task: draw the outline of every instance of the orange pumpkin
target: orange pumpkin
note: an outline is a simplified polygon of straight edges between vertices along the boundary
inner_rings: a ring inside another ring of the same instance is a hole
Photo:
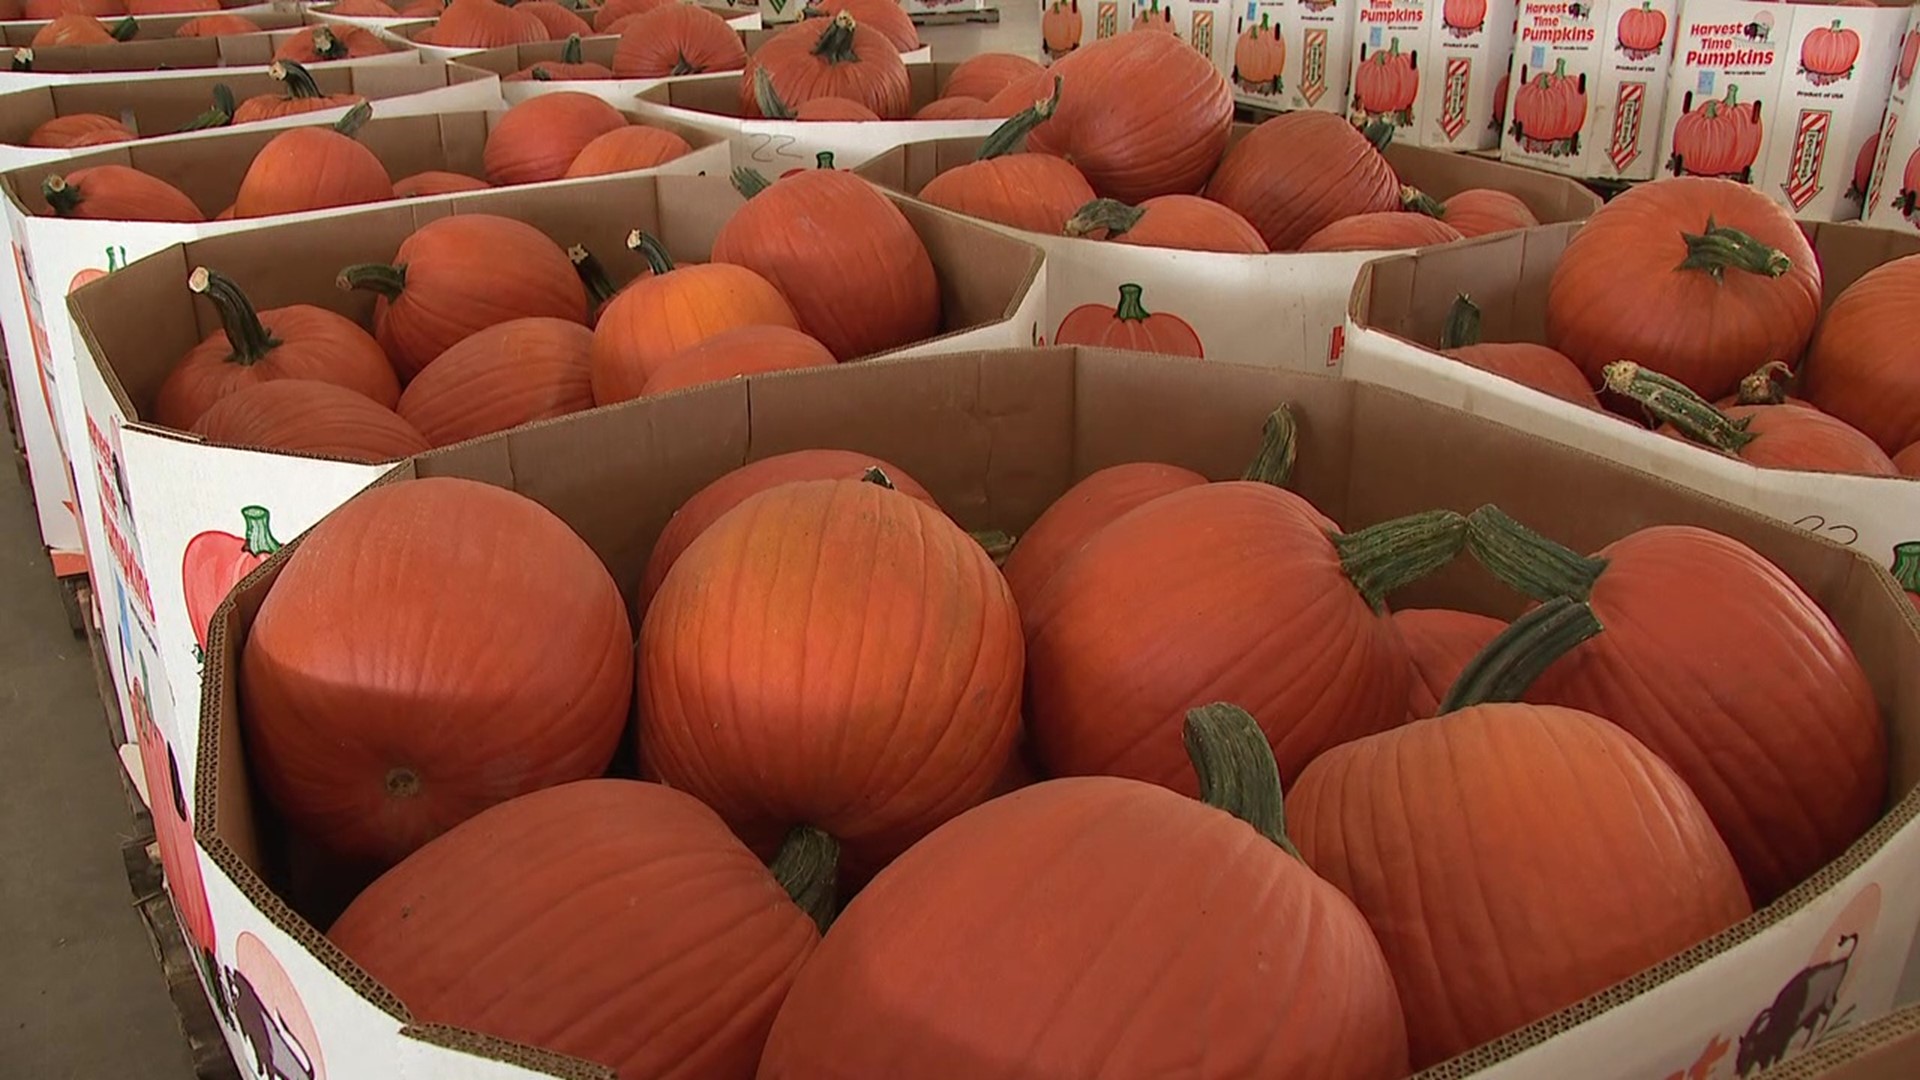
[[[1463,238],[1459,232],[1441,220],[1419,213],[1407,211],[1384,211],[1354,215],[1329,224],[1304,240],[1298,249],[1301,253],[1389,250],[1420,247],[1449,243]]]
[[[757,97],[757,106],[761,115],[770,119],[810,122],[862,122],[879,120],[879,116],[862,103],[846,98],[827,96],[813,97],[800,104],[797,109],[789,107],[778,95],[766,70],[763,68],[754,73]]]
[[[393,181],[378,157],[351,136],[371,114],[371,107],[363,101],[331,127],[298,127],[277,135],[258,152],[240,184],[234,203],[235,218],[249,218],[384,201],[393,196]]]
[[[127,14],[140,16],[161,15],[173,15],[198,12],[219,12],[221,8],[220,0],[126,0]]]
[[[1590,410],[1604,411],[1598,397],[1582,372],[1570,359],[1550,347],[1533,343],[1481,343],[1480,338],[1480,311],[1464,294],[1456,298],[1441,337],[1440,346],[1444,355],[1478,369],[1510,380]]]
[[[383,0],[338,0],[322,9],[330,15],[364,18],[400,18],[401,13]],[[428,0],[434,3],[435,15],[441,7],[436,0]]]
[[[237,283],[205,267],[195,269],[189,279],[190,290],[207,298],[219,316],[223,330],[210,335],[176,363],[161,386],[154,403],[154,419],[170,429],[189,430],[221,399],[257,384],[286,379],[312,380],[334,384],[356,393],[385,408],[391,408],[399,397],[399,383],[380,346],[353,321],[326,309],[300,304],[258,312]]]
[[[531,499],[477,481],[431,477],[376,487],[347,502],[310,529],[263,601],[243,649],[240,671],[241,717],[254,779],[295,829],[341,855],[390,864],[490,806],[542,788],[602,774],[614,753],[632,694],[631,627],[617,586],[598,557],[567,524]]]
[[[1059,82],[1054,83],[1054,97],[1038,103],[1000,125],[985,141],[974,161],[939,174],[920,191],[919,198],[934,205],[1009,226],[1059,236],[1074,213],[1094,198],[1094,191],[1080,171],[1064,159],[1050,155],[1012,152],[1025,140],[1032,129],[1053,114],[1059,103]]]
[[[342,107],[351,107],[366,100],[362,96],[354,94],[327,94],[321,91],[308,70],[296,61],[283,60],[272,62],[268,70],[270,76],[286,85],[285,95],[262,94],[252,97],[241,103],[231,112],[231,122],[237,124],[272,119]]]
[[[487,190],[491,187],[485,180],[452,172],[428,170],[396,181],[393,186],[394,198],[408,198],[451,194]]]
[[[946,97],[932,101],[915,113],[913,120],[969,120],[995,118],[986,103],[970,97]]]
[[[831,366],[837,362],[829,350],[814,339],[797,330],[777,325],[743,326],[720,333],[679,351],[662,363],[647,380],[640,396],[652,396],[733,378],[799,368]]]
[[[1040,65],[1026,57],[1010,53],[979,53],[960,63],[950,74],[941,91],[943,99],[960,97],[976,99],[982,102],[990,101],[1015,82],[1031,79],[1043,71]]]
[[[603,64],[583,61],[583,49],[580,37],[576,35],[566,38],[559,61],[539,61],[503,78],[503,81],[560,81],[609,79],[613,77],[613,71]]]
[[[127,166],[102,165],[75,170],[65,175],[49,175],[43,183],[41,192],[55,215],[65,218],[189,223],[205,221],[204,215],[189,197],[168,183]]]
[[[1908,446],[1892,456],[1892,460],[1900,473],[1908,477],[1920,476],[1920,442]]]
[[[83,145],[79,140],[102,135],[111,141],[127,141],[138,137],[117,119],[95,113],[79,113],[55,117],[41,124],[30,133],[26,145],[31,147],[63,149]]]
[[[61,15],[40,28],[31,39],[30,48],[70,46],[106,45],[131,39],[137,31],[137,24],[130,18],[121,20],[110,28],[93,17],[71,13]]]
[[[1441,703],[1473,659],[1506,628],[1506,624],[1497,619],[1468,612],[1444,609],[1403,609],[1393,612],[1392,619],[1407,648],[1412,665],[1410,705],[1414,719],[1430,718],[1438,714]]]
[[[212,444],[326,456],[367,463],[388,462],[430,450],[427,439],[392,410],[355,391],[317,380],[280,379],[248,385],[223,397],[202,414],[191,430]]]
[[[1272,252],[1294,251],[1311,235],[1340,219],[1366,213],[1396,210],[1401,206],[1400,184],[1391,167],[1369,141],[1341,116],[1317,111],[1297,111],[1261,123],[1227,151],[1205,194],[1241,214],[1259,230]]]
[[[176,28],[174,36],[178,38],[217,37],[259,33],[264,28],[244,16],[226,13],[207,15],[187,21]]]
[[[816,168],[789,175],[757,192],[721,228],[713,244],[713,260],[747,267],[770,281],[791,304],[800,329],[819,340],[845,362],[937,335],[941,318],[940,290],[929,253],[899,208],[873,185],[844,171]]]
[[[539,182],[563,178],[574,159],[590,143],[602,135],[627,125],[627,118],[606,101],[588,94],[569,91],[538,95],[514,105],[493,125],[482,154],[487,179],[497,185]]]
[[[546,40],[565,41],[571,37],[587,37],[594,33],[592,26],[570,8],[552,0],[526,0],[513,5],[513,10],[524,15],[531,16],[542,24],[546,32]]]
[[[1538,219],[1523,201],[1508,192],[1491,189],[1467,189],[1443,200],[1443,221],[1467,238],[1539,226]]]
[[[282,42],[273,55],[273,59],[290,60],[309,65],[317,63],[385,54],[393,50],[377,36],[365,28],[341,24],[315,26],[310,33],[297,34]]]
[[[419,372],[400,396],[396,411],[435,446],[444,446],[536,421],[593,408],[590,373],[591,331],[577,322],[547,317],[511,319],[478,331],[446,350]]]
[[[415,36],[423,44],[446,47],[484,49],[546,41],[550,38],[547,27],[541,19],[514,6],[510,7],[492,0],[451,0],[434,25]]]
[[[805,20],[778,33],[747,60],[739,87],[742,116],[762,117],[758,101],[756,73],[764,68],[780,100],[796,108],[816,97],[838,97],[861,103],[885,119],[903,119],[911,115],[911,94],[906,68],[892,44],[877,32],[857,25],[853,16],[844,11],[830,19]]]
[[[667,5],[679,2],[679,0],[607,0],[594,14],[594,29],[601,34],[622,32],[615,28],[615,24],[626,18],[647,14]]]
[[[399,16],[411,19],[435,19],[443,12],[449,0],[410,0],[397,8]]]
[[[363,264],[343,269],[338,283],[344,288],[363,288],[379,293],[374,316],[375,335],[404,381],[410,379],[431,361],[473,333],[496,324],[523,317],[548,316],[585,324],[587,305],[585,291],[564,251],[538,229],[516,220],[485,214],[458,214],[433,220],[412,233],[401,245],[392,264]]]
[[[22,17],[31,20],[52,20],[69,13],[99,17],[120,16],[129,14],[123,0],[25,0],[22,10]]]
[[[1078,208],[1065,223],[1064,235],[1086,237],[1098,232],[1114,242],[1133,245],[1236,254],[1267,254],[1266,242],[1253,225],[1230,208],[1208,199],[1190,195],[1166,195],[1149,199],[1136,207],[1108,199],[1097,199]]]
[[[898,52],[906,53],[918,50],[921,46],[916,27],[903,6],[896,0],[814,0],[803,10],[807,18],[831,17],[845,11],[861,25],[878,32],[890,42]]]
[[[1920,322],[1912,310],[1913,289],[1920,286],[1920,257],[1904,256],[1875,267],[1843,290],[1826,312],[1813,339],[1804,371],[1805,393],[1816,406],[1867,434],[1884,450],[1893,454],[1920,440],[1920,379],[1909,360],[1912,343],[1920,340]]]
[[[1112,466],[1090,474],[1058,497],[1018,540],[1002,569],[1018,608],[1024,613],[1037,610],[1036,602],[1059,569],[1073,558],[1099,531],[1126,513],[1163,495],[1208,482],[1206,477],[1187,468],[1155,462],[1138,462]]]
[[[673,3],[638,16],[623,29],[613,58],[612,71],[620,78],[655,78],[711,72],[738,71],[746,67],[747,55],[738,33],[717,14],[697,5]]]
[[[631,124],[607,132],[597,137],[582,148],[565,173],[566,178],[595,176],[655,168],[692,151],[685,139],[671,131],[642,124]]]
[[[595,402],[602,405],[641,396],[654,373],[680,351],[729,329],[751,326],[798,327],[793,309],[775,286],[750,269],[718,261],[679,268],[657,240],[636,230],[628,244],[646,258],[652,273],[629,284],[603,309],[595,329],[592,353],[592,379]]]

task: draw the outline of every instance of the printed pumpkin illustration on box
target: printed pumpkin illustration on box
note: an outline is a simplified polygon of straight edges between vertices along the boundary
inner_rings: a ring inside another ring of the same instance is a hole
[[[227,972],[230,1024],[238,1029],[246,1048],[245,1060],[236,1063],[263,1080],[324,1080],[327,1076],[315,1027],[287,973],[263,942],[250,932],[241,931],[236,944],[234,967]]]
[[[1903,168],[1900,186],[1892,205],[1899,210],[1904,218],[1911,222],[1913,219],[1917,201],[1920,201],[1920,149],[1916,149],[1908,158]]]
[[[1052,0],[1046,6],[1041,20],[1043,50],[1050,59],[1060,59],[1077,48],[1081,39],[1083,27],[1077,0]]]
[[[1241,29],[1235,45],[1232,79],[1238,88],[1249,93],[1276,95],[1282,92],[1286,47],[1278,26],[1271,24],[1269,13],[1262,13],[1259,24],[1246,26],[1245,19],[1241,20]]]
[[[1465,38],[1481,30],[1484,26],[1487,12],[1487,0],[1446,0],[1442,9],[1442,21],[1449,35],[1456,38]]]
[[[1553,72],[1539,71],[1530,76],[1526,65],[1521,66],[1521,85],[1514,97],[1512,134],[1529,152],[1560,156],[1579,154],[1580,134],[1587,116],[1586,78],[1584,74],[1576,77],[1567,75],[1564,59],[1556,59]]]
[[[1691,91],[1683,100],[1684,114],[1676,124],[1673,142],[1674,152],[1668,166],[1675,175],[1727,178],[1751,183],[1752,168],[1760,153],[1763,135],[1759,103],[1739,101],[1739,85],[1729,83],[1723,97],[1696,102]]]
[[[1920,64],[1920,27],[1907,31],[1902,43],[1901,52],[1896,71],[1896,85],[1904,89],[1910,84],[1917,64]]]
[[[1354,75],[1355,93],[1352,106],[1360,123],[1377,118],[1390,118],[1399,127],[1413,124],[1413,105],[1418,93],[1417,51],[1402,53],[1399,38],[1391,38],[1387,50],[1376,49],[1371,54],[1363,53],[1361,62]]]
[[[1162,7],[1161,0],[1149,0],[1148,4],[1140,5],[1131,28],[1135,31],[1147,30],[1160,31],[1178,35],[1173,23],[1171,7]]]
[[[181,780],[177,758],[159,730],[152,711],[150,675],[143,657],[139,662],[140,674],[132,679],[131,694],[136,731],[148,801],[167,889],[203,982],[219,1000],[224,991],[215,954],[216,937],[201,870],[195,851],[189,806]]]
[[[1667,27],[1666,13],[1654,9],[1649,0],[1637,8],[1630,8],[1622,13],[1616,28],[1616,45],[1630,60],[1645,60],[1660,53]]]
[[[216,530],[204,531],[193,537],[185,547],[182,564],[182,583],[188,615],[196,642],[195,659],[203,659],[211,616],[228,592],[281,546],[271,531],[269,512],[262,506],[246,506],[240,511],[243,532],[239,535]]]
[[[1109,308],[1102,304],[1086,304],[1076,308],[1063,319],[1055,333],[1055,345],[1082,345],[1139,351],[1204,360],[1204,350],[1196,333],[1186,321],[1172,314],[1149,312],[1145,306],[1143,286],[1129,283],[1120,286],[1120,299],[1117,307]]]
[[[1829,27],[1816,28],[1803,40],[1799,61],[1800,69],[1814,85],[1825,85],[1849,79],[1861,48],[1860,36],[1853,30],[1844,28],[1839,20],[1834,20]]]
[[[1894,545],[1894,559],[1889,571],[1907,593],[1910,600],[1916,608],[1920,608],[1920,541],[1909,541]]]

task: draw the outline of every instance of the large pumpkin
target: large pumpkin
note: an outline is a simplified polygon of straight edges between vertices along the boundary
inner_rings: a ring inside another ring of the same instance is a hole
[[[1067,490],[1020,536],[1002,569],[1020,612],[1036,611],[1035,603],[1055,574],[1102,529],[1135,508],[1167,494],[1208,482],[1204,475],[1179,466],[1155,462],[1135,462],[1112,466],[1092,473]]]
[[[291,60],[308,65],[325,62],[385,54],[394,50],[379,37],[364,27],[339,24],[329,24],[314,27],[311,33],[298,34],[284,40],[272,55],[274,60]]]
[[[394,198],[410,198],[488,190],[492,186],[484,180],[458,173],[436,170],[428,170],[394,181]]]
[[[1821,309],[1821,274],[1812,249],[1793,218],[1764,192],[1732,181],[1676,177],[1637,186],[1606,204],[1573,236],[1550,279],[1546,307],[1547,343],[1574,360],[1594,383],[1605,365],[1626,357],[1680,381],[1710,400],[1726,395],[1760,362],[1774,358],[1791,362],[1803,353]]]
[[[882,34],[900,53],[908,53],[922,48],[916,26],[904,7],[896,0],[812,0],[804,10],[807,17],[829,17],[845,11],[861,25]]]
[[[1848,286],[1829,307],[1812,341],[1804,371],[1804,392],[1815,405],[1866,433],[1890,454],[1920,440],[1920,315],[1912,301],[1920,287],[1920,256],[1910,255],[1879,265]]]
[[[425,437],[394,411],[353,390],[318,380],[278,379],[244,387],[222,398],[200,416],[193,426],[193,432],[212,444],[318,455],[368,463],[389,462],[431,449]]]
[[[679,135],[666,129],[643,124],[630,124],[607,131],[586,144],[573,159],[564,174],[567,179],[651,169],[691,152],[691,146]]]
[[[138,27],[132,18],[122,19],[110,29],[93,17],[68,12],[52,20],[35,32],[30,42],[30,48],[63,47],[75,47],[110,44],[131,39]]]
[[[1304,240],[1298,250],[1303,253],[1391,250],[1443,244],[1463,239],[1462,234],[1444,221],[1421,213],[1409,211],[1380,211],[1355,215],[1330,223]]]
[[[453,478],[428,478],[371,489],[336,510],[309,531],[264,600],[245,645],[240,668],[241,716],[255,779],[296,830],[342,855],[392,863],[487,807],[527,792],[603,773],[625,724],[632,684],[631,629],[619,590],[597,556],[565,523],[534,501],[491,485]]]
[[[1043,70],[1036,62],[1024,56],[1001,52],[979,53],[963,61],[952,70],[941,90],[942,98],[965,97],[987,103],[1015,82],[1033,77]]]
[[[1538,226],[1540,222],[1526,203],[1510,193],[1495,189],[1476,188],[1464,190],[1444,200],[1442,220],[1465,237],[1473,237]]]
[[[1662,432],[1732,456],[1758,467],[1881,476],[1899,476],[1899,470],[1885,452],[1866,435],[1842,421],[1805,404],[1776,403],[1715,405],[1696,395],[1684,385],[1624,360],[1605,368],[1605,387],[1641,403],[1653,417],[1663,422]]]
[[[520,317],[551,316],[585,324],[587,309],[586,291],[565,252],[538,229],[519,221],[487,214],[458,214],[430,221],[403,241],[391,264],[361,264],[341,271],[341,287],[367,289],[380,294],[375,309],[375,336],[404,380],[411,378],[435,358],[476,331]]]
[[[277,135],[257,153],[241,182],[233,206],[235,218],[250,218],[385,201],[393,196],[393,182],[379,158],[351,135],[371,114],[371,106],[363,101],[331,127],[297,127]]]
[[[117,119],[96,113],[78,113],[55,117],[39,125],[30,133],[26,145],[31,147],[65,149],[80,145],[92,145],[91,139],[106,138],[115,141],[130,141],[138,136]]]
[[[829,19],[806,20],[782,31],[765,43],[747,60],[740,86],[742,116],[761,117],[755,74],[764,68],[780,100],[796,108],[817,97],[843,98],[863,104],[884,119],[904,119],[912,113],[910,86],[905,65],[892,43],[877,32],[857,25],[854,15],[843,11]]]
[[[1480,341],[1480,311],[1464,294],[1456,297],[1439,344],[1445,356],[1590,410],[1601,411],[1602,407],[1593,387],[1579,367],[1565,355],[1550,347],[1531,342],[1485,343]]]
[[[746,499],[702,532],[674,563],[646,611],[639,643],[640,754],[648,772],[712,805],[756,850],[767,850],[798,824],[820,829],[842,844],[855,879],[877,870],[932,829],[985,798],[1008,763],[1019,719],[1023,657],[1019,617],[1000,574],[979,544],[936,509],[868,479],[785,484]],[[847,636],[848,627],[864,628],[856,642]]]
[[[1821,609],[1792,579],[1749,547],[1722,535],[1690,526],[1655,526],[1630,534],[1587,559],[1542,538],[1488,507],[1473,514],[1474,553],[1503,579],[1537,596],[1584,596],[1607,631],[1570,652],[1533,684],[1525,700],[1567,706],[1607,717],[1666,759],[1699,796],[1735,856],[1756,905],[1765,905],[1843,852],[1878,817],[1889,776],[1886,739],[1873,691],[1850,646]]]
[[[587,80],[608,79],[614,77],[611,68],[595,62],[584,61],[581,36],[563,36],[564,43],[560,58],[553,61],[539,61],[502,78],[504,82]],[[537,0],[532,4],[520,4],[519,8],[527,11],[536,8],[550,9],[571,18],[579,18],[569,11],[547,0]]]
[[[712,259],[747,267],[769,280],[791,303],[801,329],[828,346],[839,360],[851,360],[935,336],[941,327],[941,294],[931,258],[916,232],[896,205],[875,186],[842,170],[814,169],[787,176],[756,193],[722,227],[713,244]]]
[[[545,28],[546,40],[568,42],[575,55],[570,62],[578,63],[578,42],[569,40],[589,37],[594,33],[593,27],[569,6],[549,0],[523,0],[512,5],[512,11],[531,16]]]
[[[270,76],[286,85],[285,95],[266,94],[254,96],[240,103],[231,112],[229,121],[235,125],[343,107],[350,108],[366,100],[361,96],[352,94],[329,95],[323,92],[305,67],[296,61],[274,61],[268,70]]]
[[[534,15],[492,0],[452,0],[441,13],[436,23],[416,36],[421,43],[435,46],[486,49],[547,41],[550,37],[545,24]]]
[[[606,0],[594,14],[594,29],[601,34],[623,32],[615,29],[615,24],[630,18],[636,18],[677,2],[679,0]]]
[[[701,73],[743,70],[746,65],[746,52],[738,33],[716,13],[692,4],[673,3],[637,17],[620,36],[613,58],[612,71],[619,78],[657,78]]]
[[[796,329],[780,325],[742,326],[722,332],[683,349],[666,359],[647,379],[641,396],[653,396],[717,381],[784,370],[835,365],[833,354],[817,341]]]
[[[1433,1065],[1574,1003],[1710,937],[1751,912],[1737,870],[1706,812],[1679,776],[1637,740],[1600,717],[1563,707],[1480,703],[1332,748],[1307,766],[1285,800],[1288,823],[1306,863],[1347,895],[1367,917],[1385,953],[1405,1012],[1414,1069]],[[1517,635],[1555,630],[1561,606],[1517,624],[1494,648],[1521,649]]]
[[[1443,609],[1403,609],[1393,613],[1392,618],[1406,645],[1413,667],[1410,702],[1413,718],[1424,719],[1437,715],[1440,704],[1473,658],[1500,634],[1506,624],[1490,617],[1463,611]]]
[[[1370,142],[1340,116],[1319,111],[1299,111],[1264,121],[1228,150],[1207,188],[1207,196],[1238,212],[1257,228],[1272,251],[1293,251],[1311,235],[1338,219],[1363,213],[1396,210],[1401,206],[1400,184],[1392,168]]]
[[[1032,106],[1000,125],[984,142],[974,161],[939,174],[920,191],[919,199],[937,206],[1004,225],[1059,236],[1076,210],[1096,198],[1087,180],[1075,166],[1062,158],[1047,154],[1015,152],[1033,128],[1052,114],[1059,104],[1059,82],[1055,82],[1055,97]]]
[[[1179,194],[1154,197],[1134,207],[1109,199],[1099,199],[1078,208],[1067,221],[1063,231],[1068,236],[1089,236],[1097,232],[1117,243],[1143,246],[1237,254],[1264,254],[1268,250],[1264,238],[1244,217],[1220,203],[1197,196]]]
[[[1129,1080],[1175,1075],[1201,1080],[1260,1077],[1396,1080],[1407,1073],[1405,1030],[1391,976],[1366,922],[1347,900],[1295,858],[1281,828],[1278,786],[1259,731],[1239,709],[1217,705],[1190,720],[1194,767],[1206,778],[1204,803],[1140,782],[1108,777],[1053,780],[1000,797],[943,826],[880,875],[846,910],[802,972],[775,1022],[758,1075],[763,1080],[875,1077],[1096,1077]]]
[[[786,991],[818,941],[818,930],[782,885],[801,893],[817,868],[784,883],[798,860],[777,863],[770,872],[698,800],[659,785],[607,778],[566,784],[497,805],[432,842],[373,883],[327,931],[330,941],[403,1003],[415,1022],[463,1028],[611,1067],[622,1080],[662,1080],[674,1076],[750,1077]]]
[[[108,164],[83,168],[60,175],[49,175],[42,185],[42,194],[56,216],[76,219],[196,223],[205,221],[205,215],[190,198],[167,182],[127,166]]]
[[[224,327],[193,348],[173,366],[155,398],[153,417],[163,426],[189,431],[218,400],[255,384],[282,379],[302,379],[329,382],[361,394],[382,407],[392,408],[399,395],[398,381],[378,343],[357,324],[334,312],[304,303],[258,312],[236,282],[213,270],[197,267],[189,277],[189,288],[211,302]]]
[[[486,141],[482,159],[488,180],[497,185],[531,183],[562,178],[576,157],[596,138],[627,125],[627,118],[603,99],[584,93],[566,91],[534,96],[514,105],[495,123]]]
[[[415,376],[401,395],[396,410],[434,446],[444,446],[527,423],[592,408],[590,353],[593,333],[578,322],[549,316],[508,320],[476,332],[442,353]]]

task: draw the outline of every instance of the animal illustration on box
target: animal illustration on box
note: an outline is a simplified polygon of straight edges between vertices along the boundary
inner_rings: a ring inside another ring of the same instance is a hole
[[[1740,1039],[1736,1065],[1737,1074],[1744,1078],[1785,1058],[1796,1036],[1805,1033],[1807,1047],[1817,1042],[1833,1019],[1839,995],[1860,940],[1857,934],[1846,934],[1837,939],[1835,946],[1839,958],[1807,967],[1794,976],[1756,1017]]]
[[[1530,75],[1526,64],[1520,68],[1521,85],[1514,99],[1512,134],[1527,151],[1556,157],[1576,155],[1580,152],[1580,134],[1587,116],[1586,76],[1568,76],[1564,58],[1556,58],[1553,71],[1538,71]]]
[[[1672,174],[1733,179],[1748,184],[1752,179],[1752,169],[1760,153],[1764,134],[1760,103],[1739,100],[1739,86],[1730,82],[1722,98],[1697,101],[1691,90],[1682,98],[1683,114],[1675,125],[1672,156],[1668,164]]]
[[[1741,33],[1747,40],[1757,43],[1765,42],[1770,39],[1773,28],[1773,16],[1767,12],[1759,12],[1754,19],[1742,27]]]
[[[237,941],[235,966],[226,972],[231,1013],[226,1019],[238,1030],[247,1051],[243,1066],[249,1065],[260,1080],[325,1080],[326,1074],[313,1024],[284,969],[256,936],[243,930]]]

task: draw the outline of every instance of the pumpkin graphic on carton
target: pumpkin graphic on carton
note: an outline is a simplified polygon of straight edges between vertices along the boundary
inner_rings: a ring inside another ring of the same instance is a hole
[[[1803,40],[1799,60],[1800,71],[1817,87],[1849,79],[1861,48],[1860,36],[1852,29],[1843,28],[1841,21],[1836,19],[1827,27],[1816,28]]]
[[[1567,75],[1564,58],[1556,58],[1553,72],[1539,71],[1530,76],[1524,64],[1520,71],[1521,84],[1515,96],[1511,134],[1530,152],[1559,156],[1577,155],[1580,151],[1580,134],[1587,117],[1586,77]]]
[[[1271,24],[1269,13],[1262,12],[1258,25],[1246,25],[1243,18],[1235,46],[1232,79],[1237,88],[1250,93],[1277,95],[1282,91],[1286,48],[1279,26]]]
[[[1353,101],[1356,123],[1361,126],[1374,119],[1389,118],[1398,126],[1410,126],[1413,122],[1413,106],[1419,90],[1418,51],[1402,52],[1399,37],[1393,37],[1386,49],[1376,49],[1369,55],[1362,46],[1361,60],[1354,73],[1353,82],[1355,90]]]
[[[1616,31],[1617,47],[1631,60],[1644,60],[1660,53],[1667,28],[1667,18],[1664,12],[1654,9],[1650,0],[1643,0],[1641,7],[1627,9],[1618,20]]]
[[[1185,320],[1168,313],[1150,313],[1144,305],[1144,289],[1138,284],[1128,283],[1120,286],[1120,301],[1113,309],[1098,303],[1081,305],[1068,313],[1056,329],[1055,345],[1072,344],[1158,353],[1162,355],[1204,359],[1204,350],[1197,334]]]
[[[1723,97],[1696,102],[1690,90],[1683,99],[1683,114],[1676,124],[1669,167],[1674,175],[1726,178],[1751,183],[1754,164],[1760,154],[1763,132],[1759,103],[1739,101],[1739,85],[1729,83]]]
[[[1076,49],[1080,43],[1083,27],[1077,0],[1049,0],[1041,20],[1042,48],[1049,59],[1058,60]]]

